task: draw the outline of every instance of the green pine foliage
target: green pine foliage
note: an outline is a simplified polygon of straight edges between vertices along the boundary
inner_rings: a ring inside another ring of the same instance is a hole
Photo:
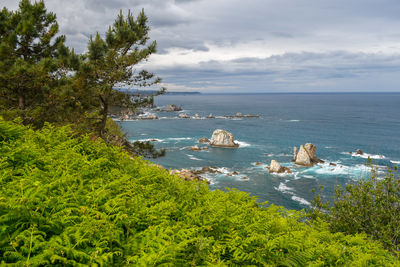
[[[74,137],[74,132],[68,127],[57,128],[48,124],[38,132],[16,122],[8,122],[0,119],[0,264],[11,264],[31,266],[57,265],[62,266],[84,266],[88,265],[107,266],[152,266],[156,265],[173,266],[236,266],[240,265],[255,266],[399,266],[398,259],[376,242],[368,240],[364,234],[346,235],[339,233],[330,233],[327,223],[319,222],[312,226],[305,224],[303,212],[290,211],[278,206],[257,203],[255,198],[237,190],[221,191],[210,191],[206,183],[185,181],[139,158],[133,158],[119,148],[107,145],[102,138],[93,141],[87,136]]]

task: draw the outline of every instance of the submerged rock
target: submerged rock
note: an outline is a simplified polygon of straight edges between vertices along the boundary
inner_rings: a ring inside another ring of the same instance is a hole
[[[208,150],[208,147],[200,147],[196,145],[191,147],[190,146],[190,150],[195,151]]]
[[[231,148],[235,148],[239,147],[239,144],[235,143],[234,140],[234,136],[230,133],[224,130],[218,129],[214,131],[211,138],[210,143],[211,146],[220,147]]]

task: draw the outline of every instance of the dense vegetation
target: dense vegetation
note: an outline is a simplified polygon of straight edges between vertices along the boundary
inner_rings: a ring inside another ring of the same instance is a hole
[[[397,166],[395,170],[389,171],[383,179],[379,178],[374,168],[370,177],[361,179],[354,183],[350,183],[344,188],[337,186],[335,192],[332,205],[329,201],[325,201],[319,194],[314,200],[313,207],[309,212],[310,219],[321,219],[329,223],[330,229],[334,232],[343,232],[348,234],[365,233],[370,237],[381,242],[386,248],[396,253],[400,253],[400,179],[395,175],[397,171]]]
[[[0,263],[14,263],[30,266],[57,264],[62,265],[135,265],[144,266],[164,264],[170,266],[200,265],[309,266],[394,266],[400,264],[395,257],[378,243],[369,240],[362,234],[348,235],[330,232],[326,223],[318,222],[311,226],[301,221],[304,214],[264,203],[259,204],[245,193],[233,190],[228,192],[210,191],[205,183],[185,181],[139,158],[133,158],[117,147],[108,145],[101,139],[93,140],[88,136],[76,136],[69,127],[54,127],[48,124],[39,132],[17,123],[0,121]]]

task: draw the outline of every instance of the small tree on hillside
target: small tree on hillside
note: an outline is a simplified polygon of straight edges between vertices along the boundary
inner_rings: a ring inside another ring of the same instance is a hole
[[[126,105],[134,107],[142,106],[148,103],[150,97],[140,97],[133,100],[128,95],[114,88],[121,86],[134,87],[140,87],[153,86],[160,83],[161,79],[150,73],[144,70],[138,71],[133,67],[149,58],[151,54],[156,52],[156,42],[154,41],[147,45],[149,38],[148,34],[150,29],[147,23],[147,18],[142,10],[135,19],[130,10],[126,18],[121,12],[111,27],[110,25],[104,40],[98,32],[95,37],[91,37],[88,47],[88,52],[84,63],[79,74],[86,82],[87,88],[93,92],[94,96],[98,98],[101,118],[98,127],[99,134],[104,137],[106,126],[107,116],[110,106],[115,104]],[[159,88],[158,94],[163,93],[164,88]]]

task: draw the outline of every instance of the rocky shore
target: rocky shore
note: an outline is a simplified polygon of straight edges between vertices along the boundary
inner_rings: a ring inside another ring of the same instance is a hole
[[[175,104],[170,104],[162,108],[158,107],[135,110],[126,108],[124,109],[113,109],[111,113],[109,114],[111,118],[119,120],[155,120],[160,118],[152,112],[182,112],[182,107]],[[234,115],[225,115],[216,117],[211,113],[206,116],[202,116],[197,113],[193,116],[191,116],[185,113],[179,113],[175,118],[184,119],[212,119],[219,118],[230,119],[241,118],[239,119],[246,118],[259,118],[259,115],[245,114],[240,113],[242,112],[238,112]]]

